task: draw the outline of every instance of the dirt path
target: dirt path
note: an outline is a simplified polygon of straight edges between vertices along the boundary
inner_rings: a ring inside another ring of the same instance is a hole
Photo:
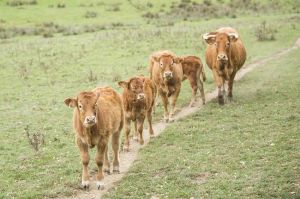
[[[141,146],[135,141],[131,140],[130,152],[120,152],[120,169],[121,173],[119,174],[106,175],[104,179],[105,189],[101,191],[96,189],[96,185],[95,179],[91,180],[90,187],[90,191],[79,191],[70,197],[64,197],[67,199],[73,198],[80,199],[93,199],[100,198],[110,189],[115,186],[128,171],[134,160],[136,160],[139,149],[147,145],[149,141],[149,136],[147,128],[144,132],[145,145]],[[266,58],[256,61],[245,66],[238,72],[235,78],[235,82],[239,80],[245,75],[257,67],[266,63],[270,61],[275,57],[279,58],[300,47],[300,38],[298,38],[294,45],[287,49],[282,50]],[[203,105],[199,103],[194,107],[185,107],[180,110],[174,117],[175,121],[185,117],[192,114],[200,109]],[[154,131],[156,136],[162,133],[163,131],[170,123],[159,122],[153,125]],[[206,93],[206,101],[208,102],[217,97],[217,89],[209,93]]]

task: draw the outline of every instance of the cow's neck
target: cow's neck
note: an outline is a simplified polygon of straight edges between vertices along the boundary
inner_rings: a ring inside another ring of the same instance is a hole
[[[96,125],[94,125],[94,126],[86,128],[84,128],[83,135],[86,142],[90,147],[93,147],[94,146],[93,139],[95,132]]]

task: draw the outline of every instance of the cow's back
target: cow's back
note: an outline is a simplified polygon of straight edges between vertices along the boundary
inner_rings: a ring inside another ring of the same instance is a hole
[[[116,91],[109,87],[100,87],[95,89],[92,91],[98,94],[99,94],[98,102],[98,112],[97,116],[98,122],[98,126],[100,129],[104,129],[108,130],[112,132],[115,132],[121,129],[123,125],[123,116],[124,116],[122,103],[122,99],[121,97]]]
[[[187,76],[192,73],[197,73],[195,72],[199,69],[198,68],[202,66],[202,63],[200,58],[196,56],[186,56],[181,58],[183,58],[182,64],[181,62],[182,66],[183,74],[185,76]]]

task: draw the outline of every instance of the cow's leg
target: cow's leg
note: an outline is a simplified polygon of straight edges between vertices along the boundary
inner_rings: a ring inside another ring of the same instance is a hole
[[[216,70],[213,70],[213,73],[214,77],[218,90],[218,102],[220,105],[224,105],[224,98],[222,89],[223,85],[223,81],[224,81],[222,77],[219,76]]]
[[[196,96],[198,87],[197,84],[196,78],[196,74],[192,74],[194,75],[188,77],[188,79],[190,83],[190,85],[192,89],[192,96],[189,106],[191,107],[195,105],[196,101]]]
[[[103,171],[103,165],[105,153],[106,152],[107,142],[106,140],[102,140],[97,146],[97,150],[95,160],[98,168],[98,172],[96,176],[96,185],[98,189],[104,189],[104,184],[103,180],[104,176]]]
[[[232,99],[232,94],[233,84],[235,76],[236,73],[232,73],[229,79],[228,84],[228,98],[230,102]]]
[[[125,134],[124,149],[125,151],[129,151],[129,137],[131,126],[131,118],[126,116],[125,119],[125,126],[124,124],[125,128]]]
[[[88,189],[89,187],[89,173],[88,168],[89,160],[88,145],[82,142],[80,138],[77,138],[76,141],[76,143],[79,149],[80,153],[80,155],[83,167],[82,174],[82,185],[84,189]]]
[[[139,133],[139,142],[142,146],[144,144],[143,133],[143,125],[145,117],[145,116],[141,114],[137,119],[137,129]]]
[[[108,147],[107,145],[105,151],[104,166],[104,172],[108,174],[110,174],[110,165],[108,157]]]
[[[154,133],[152,125],[152,106],[147,112],[147,119],[149,124],[149,128],[150,138],[153,138],[154,137]]]
[[[134,123],[134,134],[133,139],[136,141],[138,141],[138,138],[139,134],[137,128],[137,120],[135,120]]]
[[[161,90],[159,93],[161,97],[163,103],[164,111],[164,121],[167,122],[169,121],[169,116],[168,105],[169,101],[168,103],[168,98]]]
[[[180,92],[180,88],[179,88],[176,90],[175,91],[173,95],[171,98],[171,112],[169,116],[169,121],[174,121],[173,117],[175,113],[176,109],[176,104],[178,96]]]
[[[114,133],[112,137],[112,146],[114,154],[113,165],[113,173],[118,173],[120,172],[119,167],[119,143],[120,131],[119,131],[115,133]]]

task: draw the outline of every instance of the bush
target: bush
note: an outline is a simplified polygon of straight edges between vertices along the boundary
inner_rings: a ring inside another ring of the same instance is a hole
[[[57,6],[57,8],[65,8],[66,6],[66,5],[62,3],[58,3]]]
[[[84,16],[86,18],[93,18],[97,17],[97,13],[93,11],[87,11]]]
[[[11,0],[13,1],[8,1],[6,4],[9,6],[16,7],[16,6],[31,5],[36,5],[38,3],[37,0]]]
[[[266,21],[263,21],[255,30],[255,35],[258,41],[271,41],[276,39],[275,36],[275,35],[277,32],[278,31],[274,28],[268,25],[267,25]]]

